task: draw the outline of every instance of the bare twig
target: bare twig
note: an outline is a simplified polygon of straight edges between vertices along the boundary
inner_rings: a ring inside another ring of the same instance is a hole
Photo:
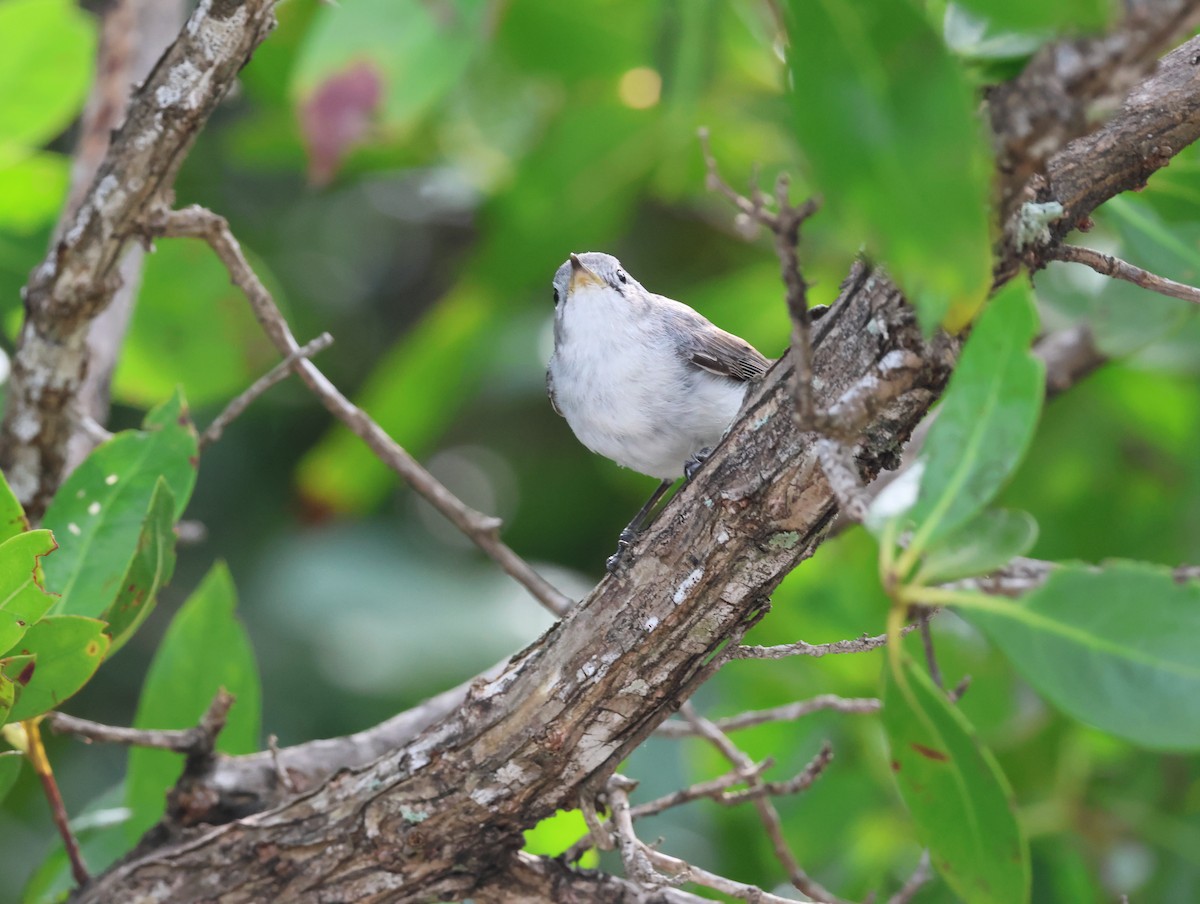
[[[1154,292],[1200,305],[1200,289],[1159,276],[1116,257],[1090,248],[1067,244],[1061,244],[1048,249],[1047,257],[1056,261],[1082,264],[1103,275],[1129,282]]]
[[[933,613],[927,610],[921,612],[918,621],[923,647],[931,680],[938,688],[943,688],[944,684],[942,674],[937,659],[930,627],[930,621]]]
[[[917,866],[905,884],[893,895],[888,899],[888,904],[909,904],[916,894],[932,877],[932,871],[930,863],[930,857],[928,851],[923,851]]]
[[[829,655],[852,653],[869,652],[886,645],[887,634],[873,636],[864,635],[860,638],[815,645],[800,641],[790,644],[771,646],[761,646],[743,645],[730,652],[729,659],[779,659],[799,655],[817,658]],[[915,624],[909,624],[902,630],[906,634],[917,628]]]
[[[735,881],[708,871],[680,859],[652,849],[639,842],[640,846],[648,860],[654,867],[671,876],[677,882],[691,882],[731,896],[737,899],[755,904],[795,904],[795,900],[781,897],[765,891],[759,887]]]
[[[788,177],[783,173],[777,179],[774,192],[774,211],[768,208],[766,198],[758,187],[756,179],[752,181],[751,199],[741,195],[722,178],[717,162],[710,148],[708,129],[700,129],[699,136],[706,169],[706,184],[709,189],[721,193],[739,210],[739,216],[765,227],[773,233],[775,250],[780,262],[788,309],[792,320],[790,351],[794,372],[795,417],[801,429],[818,429],[823,421],[819,416],[813,394],[811,318],[807,302],[807,285],[800,268],[798,256],[799,233],[801,225],[819,209],[819,201],[811,198],[798,205],[790,204]]]
[[[230,708],[235,701],[234,696],[221,688],[197,725],[189,729],[177,730],[142,729],[106,725],[59,712],[50,712],[45,721],[54,733],[75,735],[88,743],[99,742],[168,750],[194,757],[206,757],[212,755],[217,737],[223,728]]]
[[[53,821],[62,839],[75,881],[81,887],[91,879],[77,841],[70,827],[68,815],[52,768],[42,741],[38,719],[30,719],[20,723],[24,735],[25,755],[38,777],[49,805]]]
[[[881,705],[877,698],[845,698],[832,694],[824,694],[812,698],[768,709],[744,712],[733,716],[712,721],[724,733],[772,722],[793,721],[819,711],[830,710],[843,713],[863,714],[877,712]],[[659,726],[655,732],[656,736],[675,738],[695,736],[700,733],[694,724],[679,720],[670,720]]]
[[[765,796],[787,796],[807,790],[820,776],[833,759],[833,748],[826,740],[818,752],[802,771],[792,778],[781,782],[765,782],[754,784],[743,791],[727,791],[715,798],[720,804],[733,805]]]
[[[327,410],[363,440],[377,457],[390,467],[551,612],[561,617],[573,604],[500,539],[501,520],[472,509],[452,493],[364,412],[350,401],[311,361],[303,358],[291,365]],[[288,359],[302,350],[268,290],[252,269],[224,218],[197,205],[180,210],[157,209],[143,225],[150,235],[199,238],[209,244],[227,269],[233,282],[244,292],[258,321],[278,351]]]
[[[787,871],[790,880],[797,889],[812,899],[830,904],[838,904],[842,901],[809,876],[802,868],[791,851],[784,836],[780,816],[772,803],[766,796],[756,796],[752,801],[766,830],[776,856]],[[737,768],[743,771],[750,787],[762,784],[761,778],[751,772],[754,764],[714,723],[698,713],[689,701],[680,707],[680,715],[693,725],[699,734],[711,743]]]
[[[199,446],[201,450],[218,441],[226,428],[256,400],[272,387],[287,378],[294,370],[300,360],[310,358],[327,348],[333,343],[333,337],[327,331],[290,354],[229,403],[225,409],[212,421],[199,438]]]
[[[636,881],[651,885],[660,885],[664,882],[655,872],[646,855],[646,848],[640,844],[634,832],[628,797],[629,790],[636,786],[636,782],[615,773],[608,781],[605,791],[612,817],[613,833],[627,876]]]

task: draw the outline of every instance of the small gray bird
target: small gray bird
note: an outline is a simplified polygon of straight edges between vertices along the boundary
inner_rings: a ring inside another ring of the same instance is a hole
[[[591,450],[633,470],[663,481],[621,535],[616,554],[607,561],[613,571],[654,505],[679,476],[691,477],[736,417],[750,382],[762,379],[771,362],[744,340],[720,329],[685,304],[648,292],[609,254],[591,252],[572,255],[554,274],[555,350],[547,371],[547,389],[553,409],[565,418],[579,440]]]

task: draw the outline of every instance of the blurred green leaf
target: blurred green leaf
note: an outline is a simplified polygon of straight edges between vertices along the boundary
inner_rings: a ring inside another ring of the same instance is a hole
[[[8,86],[0,95],[0,149],[13,145],[37,146],[46,142],[65,129],[81,107],[91,80],[95,43],[94,27],[91,19],[71,0],[3,0],[0,4],[0,85]]]
[[[579,810],[558,810],[555,814],[540,821],[531,829],[525,830],[523,850],[532,854],[550,857],[556,857],[562,854],[589,831],[582,814]],[[598,864],[599,858],[595,850],[591,850],[580,859],[579,865],[585,868],[595,868]]]
[[[159,241],[154,252],[146,257],[138,301],[114,377],[114,397],[129,404],[144,406],[156,404],[182,387],[192,405],[199,406],[228,399],[245,388],[278,359],[239,289],[231,284],[227,270],[203,242],[183,240]],[[250,258],[256,272],[270,283],[268,275],[258,259]]]
[[[455,414],[455,406],[446,400],[462,393],[484,364],[484,348],[499,312],[488,304],[488,294],[464,286],[444,299],[377,366],[358,403],[412,455],[421,455]],[[304,456],[297,473],[302,492],[311,500],[336,511],[359,511],[378,499],[397,478],[356,435],[339,426]],[[449,370],[443,366],[450,359],[458,364]]]
[[[0,751],[0,804],[19,778],[24,757],[19,751],[11,750]],[[1,722],[4,717],[0,717]]]
[[[969,11],[988,21],[990,25],[999,30],[1026,31],[1059,29],[1073,33],[1101,30],[1108,25],[1116,9],[1112,0],[1056,0],[1050,3],[1043,0],[957,0],[947,6]]]
[[[67,193],[69,174],[69,160],[62,155],[49,152],[37,152],[10,163],[5,161],[0,153],[0,229],[7,229],[20,233],[27,233],[52,221],[60,211]]]
[[[0,544],[0,655],[15,645],[30,627],[43,617],[55,603],[55,598],[46,591],[39,559],[57,548],[53,535],[48,529],[27,532],[11,537]]]
[[[99,616],[107,610],[122,590],[121,582],[135,556],[148,510],[161,478],[169,486],[176,506],[173,515],[177,520],[190,497],[196,478],[197,438],[180,393],[146,416],[143,431],[124,431],[97,447],[63,483],[46,513],[44,524],[54,530],[60,548],[47,571],[47,589],[62,595],[54,611]]]
[[[222,687],[237,698],[216,744],[219,750],[228,754],[250,753],[258,749],[261,700],[260,684],[255,658],[244,628],[235,614],[236,594],[229,572],[223,564],[216,564],[176,614],[156,652],[144,684],[134,723],[137,728],[180,729],[194,727]],[[136,748],[130,751],[126,801],[132,812],[124,833],[129,843],[135,842],[164,813],[166,793],[179,777],[184,756],[167,751]]]
[[[979,740],[967,719],[907,656],[902,657],[899,675],[887,669],[883,715],[896,783],[912,815],[920,842],[929,848],[933,865],[956,893],[968,904],[1018,904],[1029,900],[1030,866],[1027,842],[1016,819],[1008,783],[990,751]]]
[[[818,191],[826,198],[826,208],[838,220],[845,249],[852,252],[865,241],[870,252],[879,256],[913,303],[927,332],[941,324],[956,332],[968,323],[986,298],[991,286],[988,155],[972,89],[956,61],[910,0],[876,0],[870,3],[842,3],[793,0],[788,4],[792,116]]]
[[[117,596],[110,607],[102,613],[101,618],[108,623],[108,632],[112,639],[111,656],[126,642],[144,621],[156,604],[158,590],[170,580],[175,564],[175,520],[173,496],[165,480],[160,478],[156,485],[129,569],[120,583]]]
[[[988,573],[1007,564],[1014,558],[1029,552],[1037,538],[1037,522],[1027,512],[1001,509],[991,509],[982,512],[952,533],[931,545],[924,555],[916,580],[926,584],[939,584]]]
[[[987,307],[968,340],[926,440],[920,460],[923,464],[917,500],[906,516],[915,523],[914,534],[906,554],[915,559],[930,542],[947,537],[989,503],[1020,462],[1036,427],[1044,393],[1043,365],[1029,350],[1037,325],[1027,285],[1015,280],[1000,291]]]
[[[1044,585],[1016,601],[987,598],[985,605],[962,608],[963,616],[986,632],[1032,685],[1072,717],[1145,747],[1174,750],[1200,750],[1200,652],[1194,640],[1200,635],[1200,581],[1177,581],[1169,569],[1142,563],[1120,562],[1097,568],[1070,565],[1053,571]]]
[[[37,657],[32,674],[21,689],[10,715],[12,721],[25,720],[58,707],[88,682],[105,657],[110,641],[105,632],[105,624],[99,620],[75,615],[50,615],[31,625],[20,642],[19,652]]]

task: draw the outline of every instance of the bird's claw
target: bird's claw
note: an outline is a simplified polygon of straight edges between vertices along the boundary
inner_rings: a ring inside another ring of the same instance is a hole
[[[627,529],[622,531],[618,542],[616,551],[606,561],[606,570],[611,574],[615,574],[622,564],[626,553],[636,535]]]

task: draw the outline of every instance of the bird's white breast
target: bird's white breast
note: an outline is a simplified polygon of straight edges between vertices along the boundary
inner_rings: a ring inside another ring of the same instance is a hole
[[[579,440],[588,448],[638,472],[664,479],[682,476],[684,463],[702,448],[714,446],[737,413],[745,393],[745,385],[701,370],[680,357],[667,321],[644,301],[624,298],[614,290],[589,287],[572,293],[559,315],[561,319],[558,343],[550,365],[556,403]]]

